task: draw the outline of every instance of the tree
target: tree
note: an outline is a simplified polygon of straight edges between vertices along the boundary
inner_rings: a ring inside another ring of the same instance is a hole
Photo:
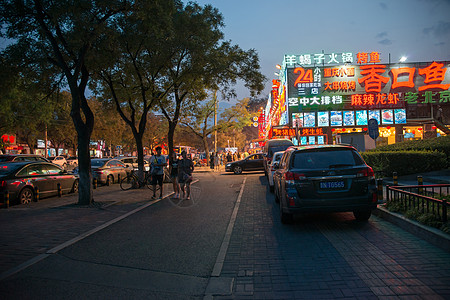
[[[170,158],[174,145],[173,140],[176,127],[183,115],[188,115],[196,106],[197,102],[206,99],[206,90],[221,90],[224,97],[230,97],[234,95],[234,91],[231,87],[240,79],[244,81],[245,85],[250,89],[252,95],[262,90],[265,78],[259,71],[259,61],[255,50],[244,51],[237,46],[232,46],[228,41],[222,41],[223,35],[220,29],[223,25],[222,18],[217,9],[209,5],[202,7],[194,3],[189,3],[173,16],[173,34],[166,39],[166,45],[169,52],[173,54],[170,63],[165,66],[167,75],[163,80],[163,86],[171,87],[170,94],[158,100],[161,112],[166,117],[169,126],[168,139]]]
[[[121,117],[130,128],[134,138],[138,155],[139,176],[143,177],[144,166],[143,155],[143,140],[147,123],[147,117],[157,100],[165,96],[170,88],[157,84],[166,75],[162,73],[163,67],[170,59],[170,53],[165,46],[165,40],[171,33],[170,16],[175,13],[181,2],[164,0],[152,1],[134,1],[133,9],[130,13],[117,18],[114,23],[114,32],[112,38],[99,45],[99,49],[109,54],[105,63],[96,72],[97,85],[96,89],[103,96],[99,97],[106,103],[110,102],[114,103],[117,111]]]
[[[238,130],[251,123],[252,114],[247,109],[249,98],[238,101],[235,105],[230,108],[223,111],[220,116],[217,126],[210,120],[212,118],[216,109],[216,97],[202,104],[191,117],[187,117],[185,121],[181,123],[186,126],[195,134],[202,139],[203,144],[206,154],[207,161],[209,161],[209,152],[208,137],[216,130],[225,132],[231,129]]]
[[[80,0],[76,1],[66,0],[53,1],[37,0],[0,0],[0,22],[7,38],[12,39],[17,42],[7,48],[14,53],[19,53],[31,60],[36,68],[41,69],[53,68],[63,75],[72,97],[71,110],[71,116],[78,135],[78,154],[80,182],[79,189],[79,204],[90,204],[93,200],[92,178],[90,164],[89,146],[91,134],[94,126],[94,116],[88,104],[85,94],[86,88],[91,75],[90,68],[97,63],[98,55],[92,51],[96,43],[101,42],[108,39],[108,28],[113,17],[127,10],[128,2],[121,0]],[[24,44],[29,46],[25,48],[19,46]]]

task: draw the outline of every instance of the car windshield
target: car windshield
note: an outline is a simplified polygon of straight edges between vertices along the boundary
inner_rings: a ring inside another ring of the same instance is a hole
[[[94,167],[100,167],[104,165],[106,161],[104,160],[95,159],[91,160],[91,166]]]
[[[3,175],[7,175],[13,172],[14,172],[23,166],[22,164],[14,164],[8,163],[10,164],[6,164],[0,165],[0,176]]]
[[[365,164],[355,151],[347,149],[331,149],[333,150],[313,151],[299,151],[295,153],[292,164],[293,168],[300,169],[321,169],[338,168],[354,166]]]

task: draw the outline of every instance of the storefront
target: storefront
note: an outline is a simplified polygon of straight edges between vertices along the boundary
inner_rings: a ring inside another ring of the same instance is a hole
[[[450,133],[446,125],[450,120],[446,116],[450,116],[450,71],[450,62],[400,63],[383,62],[380,53],[376,52],[348,53],[285,55],[278,79],[274,81],[270,109],[267,109],[266,137],[289,137],[296,143],[303,145],[312,144],[329,144],[359,140],[370,147],[370,139],[366,139],[369,119],[375,119],[379,127],[379,136],[376,141],[377,144],[390,144],[409,139],[421,139]]]

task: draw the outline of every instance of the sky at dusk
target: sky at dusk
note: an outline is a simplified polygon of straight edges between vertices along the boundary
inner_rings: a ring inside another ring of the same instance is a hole
[[[383,63],[388,63],[389,53],[393,64],[402,56],[407,56],[407,62],[450,61],[450,0],[392,0],[386,1],[348,0],[318,0],[314,1],[292,0],[269,1],[265,0],[195,0],[202,6],[209,4],[217,8],[223,16],[225,25],[223,29],[226,39],[246,50],[253,48],[258,52],[262,73],[271,80],[275,78],[276,64],[281,64],[285,54],[304,54],[353,52],[379,52]],[[249,96],[249,91],[242,86],[237,86],[238,100]],[[261,96],[267,97],[272,86],[269,80]]]

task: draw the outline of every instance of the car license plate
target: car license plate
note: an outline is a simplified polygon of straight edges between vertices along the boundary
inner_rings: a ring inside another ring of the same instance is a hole
[[[329,181],[327,182],[320,182],[320,188],[323,189],[337,189],[344,188],[344,181]]]

